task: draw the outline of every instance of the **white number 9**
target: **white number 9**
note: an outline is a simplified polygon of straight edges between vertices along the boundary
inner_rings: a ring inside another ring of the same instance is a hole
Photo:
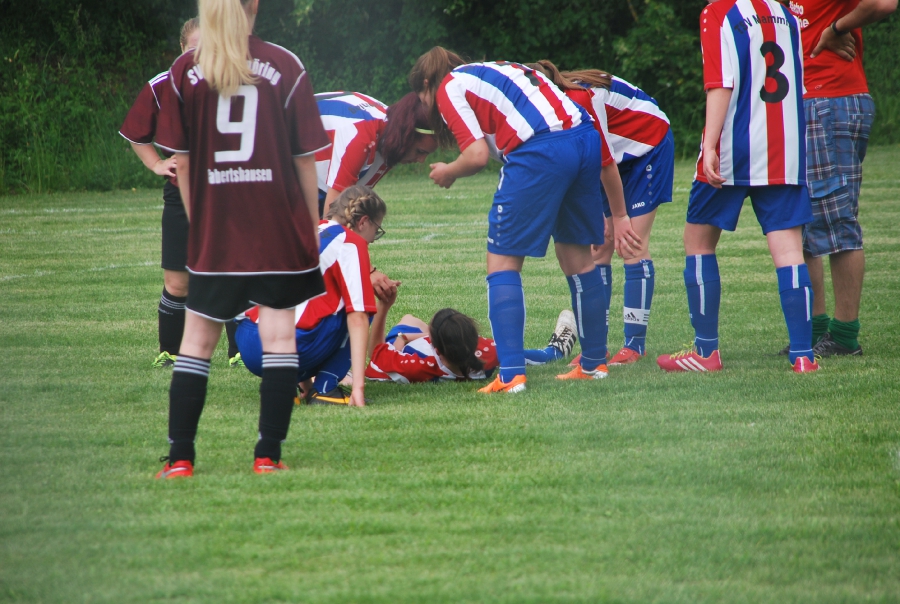
[[[249,85],[242,85],[232,97],[219,96],[216,123],[218,131],[223,134],[241,134],[240,146],[239,150],[221,151],[216,151],[214,157],[215,163],[234,162],[239,162],[248,160],[252,157],[254,149],[258,99],[258,92],[255,86]],[[243,115],[241,121],[234,122],[230,121],[231,113],[232,98],[238,96],[244,97]]]

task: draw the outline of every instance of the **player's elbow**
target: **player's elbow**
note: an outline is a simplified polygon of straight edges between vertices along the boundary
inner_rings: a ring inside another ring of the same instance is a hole
[[[888,16],[892,13],[896,11],[898,2],[898,0],[871,0],[870,7],[878,20],[882,19]]]

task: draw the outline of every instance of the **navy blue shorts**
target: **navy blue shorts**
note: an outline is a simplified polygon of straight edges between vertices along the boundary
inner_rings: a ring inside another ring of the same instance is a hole
[[[695,180],[691,189],[687,214],[687,223],[712,225],[728,231],[735,231],[744,201],[749,195],[755,213],[764,234],[774,231],[785,230],[804,225],[812,220],[811,204],[806,186],[798,185],[741,186],[727,186],[717,189],[708,184]]]
[[[528,140],[510,153],[501,171],[498,186],[489,216],[488,251],[499,255],[545,257],[551,235],[557,243],[588,245],[603,241],[603,219],[598,209],[603,208],[600,193],[600,136],[591,124],[584,124],[571,130],[542,134]]]
[[[618,166],[623,185],[628,216],[632,218],[650,213],[663,203],[671,202],[673,198],[674,166],[675,147],[673,134],[670,129],[665,138],[654,148],[643,156],[623,161]],[[607,195],[601,186],[604,212],[605,217],[612,217]]]
[[[341,312],[327,317],[311,330],[296,329],[296,341],[299,363],[298,382],[314,377],[321,371],[327,371],[336,375],[338,381],[345,376],[351,365],[349,338],[345,313]],[[248,369],[256,375],[262,376],[262,347],[257,324],[245,318],[239,322],[235,337],[242,360]]]

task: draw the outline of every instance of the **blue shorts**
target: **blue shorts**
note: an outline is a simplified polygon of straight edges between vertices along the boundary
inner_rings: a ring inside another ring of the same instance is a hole
[[[600,136],[591,124],[584,124],[571,130],[542,134],[526,141],[509,154],[501,171],[498,186],[489,216],[488,251],[499,255],[545,257],[551,235],[557,243],[588,245],[603,241],[603,219],[598,209],[602,207],[600,192]]]
[[[675,146],[671,128],[663,140],[654,148],[643,156],[622,161],[618,167],[624,190],[627,214],[632,218],[650,213],[663,203],[671,202],[673,197],[674,167]],[[605,217],[611,217],[611,212],[606,192],[601,189]]]
[[[807,178],[813,209],[813,221],[803,229],[803,249],[815,257],[845,251],[863,249],[862,231],[858,221],[859,196],[862,179],[862,168],[875,111],[874,102],[869,94],[858,94],[843,97],[806,99],[804,105],[807,128],[806,134],[807,152]]]
[[[739,186],[727,186],[717,189],[708,184],[695,180],[692,185],[687,213],[687,223],[712,225],[733,232],[737,226],[744,199],[749,196],[755,213],[764,234],[774,231],[785,230],[804,225],[812,220],[812,212],[807,187],[800,185]]]
[[[390,329],[385,338],[385,343],[393,344],[397,337],[401,334],[418,334],[423,333],[420,328],[402,324],[398,324]]]
[[[298,383],[310,378],[322,372],[333,374],[338,381],[345,376],[351,367],[349,336],[346,319],[346,313],[341,312],[324,318],[316,327],[308,331],[296,329],[296,340],[299,362]],[[235,337],[242,361],[251,372],[258,376],[262,376],[262,347],[257,324],[246,319],[239,322]]]

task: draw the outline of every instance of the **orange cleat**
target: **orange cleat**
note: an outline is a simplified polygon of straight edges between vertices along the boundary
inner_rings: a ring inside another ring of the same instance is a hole
[[[525,375],[516,375],[510,383],[503,383],[498,375],[493,382],[484,387],[479,389],[478,392],[483,393],[488,393],[503,392],[511,394],[519,393],[526,390],[526,382],[527,380]]]
[[[612,357],[609,363],[610,366],[626,365],[634,363],[640,360],[644,355],[637,352],[632,349],[624,347]]]
[[[556,379],[561,380],[574,380],[603,379],[608,377],[608,368],[606,364],[602,364],[592,371],[585,370],[579,365],[567,373],[558,375],[557,374]]]

